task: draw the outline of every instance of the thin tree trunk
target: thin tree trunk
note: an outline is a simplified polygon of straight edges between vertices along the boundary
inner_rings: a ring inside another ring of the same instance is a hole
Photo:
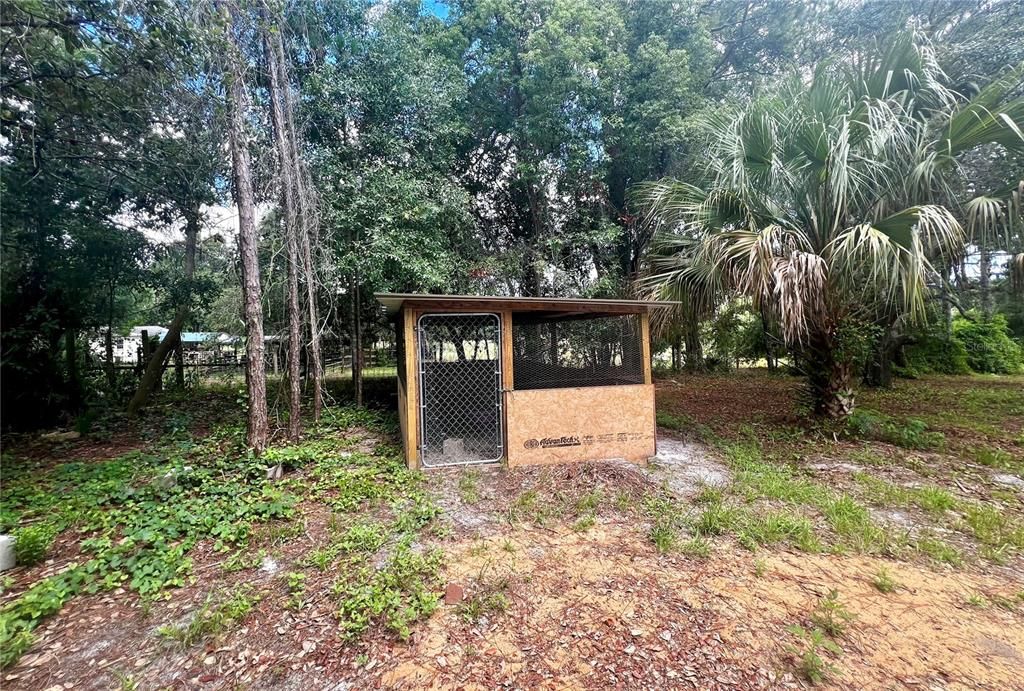
[[[268,66],[271,113],[278,159],[285,223],[285,239],[287,259],[286,299],[288,329],[288,348],[287,375],[289,394],[289,417],[288,434],[291,441],[298,441],[301,434],[301,385],[300,360],[302,347],[298,279],[299,269],[298,210],[296,177],[297,173],[288,136],[284,102],[285,98],[277,52],[272,44],[270,27],[264,26],[263,31]]]
[[[79,377],[77,353],[77,333],[75,329],[69,328],[65,333],[65,351],[67,371],[67,379],[69,406],[70,410],[78,410],[81,400],[81,389]]]
[[[108,303],[107,328],[105,336],[105,368],[108,387],[112,393],[115,389],[117,380],[113,351],[113,338],[112,331],[114,307],[114,300],[115,290],[113,285],[111,285],[108,294]]]
[[[313,415],[314,421],[319,420],[322,408],[322,394],[323,364],[316,293],[317,283],[312,256],[312,237],[315,220],[306,171],[302,163],[291,94],[288,88],[287,66],[280,32],[276,32],[270,37],[277,68],[279,85],[282,89],[285,123],[285,133],[289,142],[297,207],[297,233],[306,289],[305,296],[310,339],[309,356],[309,367],[312,390]]]
[[[991,254],[987,245],[981,244],[979,247],[980,254],[979,259],[979,302],[982,313],[986,320],[991,319],[993,311],[993,306],[991,290]]]
[[[157,387],[162,378],[164,366],[172,352],[180,344],[180,335],[189,311],[191,289],[195,268],[196,243],[199,230],[198,209],[194,209],[187,212],[185,234],[184,280],[187,288],[182,303],[177,306],[174,317],[167,332],[151,356],[147,359],[144,372],[138,388],[128,406],[128,415],[136,415],[147,402],[151,394]],[[148,344],[144,351],[148,352]]]
[[[352,374],[355,403],[356,407],[363,407],[363,376],[361,319],[360,290],[357,279],[352,279]]]
[[[769,325],[767,314],[763,306],[759,311],[761,329],[762,331],[762,337],[764,344],[766,363],[769,372],[775,372],[777,368],[777,361],[775,357],[774,350],[772,343],[772,337]]]
[[[229,10],[221,9],[228,25],[230,55],[225,73],[228,88],[229,140],[232,158],[234,198],[239,210],[239,245],[241,258],[242,288],[247,338],[247,358],[246,367],[248,408],[247,443],[257,454],[266,447],[269,426],[267,413],[262,301],[258,256],[258,239],[255,221],[255,205],[252,184],[251,162],[245,130],[245,119],[246,88],[243,75],[243,65],[231,28],[232,20]]]
[[[174,350],[175,366],[175,371],[176,385],[179,390],[184,390],[185,386],[184,361],[183,346],[179,338],[179,342]]]

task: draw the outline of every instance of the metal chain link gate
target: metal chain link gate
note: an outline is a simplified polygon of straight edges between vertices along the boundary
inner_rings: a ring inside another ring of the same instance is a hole
[[[421,458],[424,466],[431,467],[499,461],[503,454],[502,413],[501,322],[497,314],[454,314],[422,314],[417,323],[419,351]]]

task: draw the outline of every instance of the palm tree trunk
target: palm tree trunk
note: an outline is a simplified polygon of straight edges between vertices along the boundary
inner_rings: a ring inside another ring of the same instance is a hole
[[[810,334],[801,359],[806,372],[808,391],[813,413],[818,416],[830,419],[844,419],[853,412],[855,401],[853,386],[853,381],[855,370],[854,364],[839,357],[838,349],[831,334],[823,330],[817,330]]]
[[[685,344],[685,369],[692,372],[700,371],[704,369],[704,363],[702,347],[700,339],[700,324],[698,320],[694,318],[688,318],[684,320],[683,329],[683,336]]]
[[[247,338],[246,355],[246,370],[248,409],[247,418],[247,443],[257,454],[266,447],[269,426],[267,413],[262,300],[258,256],[258,237],[255,222],[255,205],[252,184],[251,162],[245,128],[246,88],[243,73],[243,64],[233,33],[229,28],[229,55],[225,78],[228,84],[229,141],[232,158],[234,196],[239,212],[239,244],[241,260],[242,288]],[[230,11],[222,7],[222,12],[230,28],[233,23]]]

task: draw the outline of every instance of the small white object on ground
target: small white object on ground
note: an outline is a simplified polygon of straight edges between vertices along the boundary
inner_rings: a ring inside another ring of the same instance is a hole
[[[1004,473],[997,473],[992,476],[993,481],[997,483],[1022,489],[1024,489],[1024,479],[1015,475]]]
[[[0,572],[8,570],[16,566],[16,562],[14,550],[14,537],[10,535],[0,535]]]
[[[41,439],[49,441],[69,441],[79,439],[82,435],[77,431],[55,431],[41,435]]]
[[[260,567],[263,572],[270,574],[273,574],[277,572],[280,567],[277,561],[269,556],[265,556]]]

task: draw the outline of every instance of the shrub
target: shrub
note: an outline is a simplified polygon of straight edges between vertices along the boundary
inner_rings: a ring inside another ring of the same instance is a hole
[[[37,526],[27,526],[16,531],[14,535],[14,549],[17,565],[30,566],[42,562],[45,558],[55,535],[54,531],[50,526],[44,525]]]
[[[929,431],[926,424],[920,420],[909,418],[901,423],[881,413],[865,408],[858,408],[847,418],[847,434],[855,438],[881,441],[905,448],[920,449],[933,449],[942,447],[946,441],[943,433]]]
[[[1024,369],[1024,352],[1019,344],[1015,343],[1010,337],[1006,317],[998,313],[989,320],[971,320],[957,317],[953,324],[954,338],[961,343],[967,352],[967,362],[972,370],[983,373],[1006,374],[1014,374]]]
[[[970,374],[967,351],[962,342],[954,338],[946,338],[943,334],[936,332],[929,332],[922,335],[916,342],[905,349],[905,367],[899,368],[898,373],[904,376],[915,376],[921,374]]]

